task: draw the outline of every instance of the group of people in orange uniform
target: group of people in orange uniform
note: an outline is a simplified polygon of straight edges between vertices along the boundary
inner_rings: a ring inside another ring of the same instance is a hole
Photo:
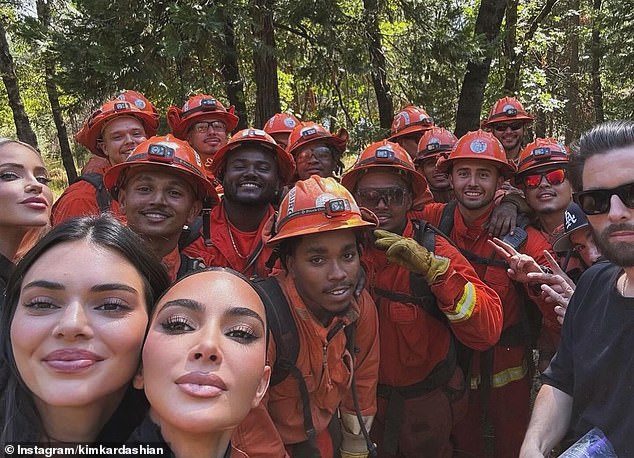
[[[268,343],[267,362],[273,369],[272,381],[261,403],[254,407],[233,434],[231,443],[236,456],[290,457],[518,457],[530,414],[530,394],[535,370],[543,370],[556,349],[566,304],[559,280],[568,273],[569,285],[600,256],[581,213],[574,207],[568,174],[569,148],[553,138],[540,138],[523,145],[533,118],[516,98],[505,97],[496,102],[480,129],[458,138],[438,125],[422,107],[408,106],[395,115],[389,138],[368,145],[346,171],[343,162],[349,135],[344,128],[333,134],[321,125],[278,112],[261,129],[249,128],[233,133],[239,121],[233,110],[211,95],[198,94],[166,111],[170,134],[156,137],[160,116],[153,104],[139,92],[127,90],[108,101],[90,116],[75,138],[94,155],[79,180],[69,185],[51,209],[53,226],[75,217],[108,212],[139,234],[167,268],[172,282],[202,267],[228,267],[251,278],[274,278],[295,325],[298,354],[275,380],[283,342],[273,333]]]

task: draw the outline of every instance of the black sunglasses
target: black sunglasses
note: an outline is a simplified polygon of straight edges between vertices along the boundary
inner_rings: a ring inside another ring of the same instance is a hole
[[[505,131],[507,128],[511,128],[511,130],[518,130],[522,128],[525,124],[525,122],[523,121],[514,121],[516,122],[508,123],[497,123],[493,125],[493,129],[496,131],[501,132]]]
[[[578,204],[586,215],[595,215],[607,213],[610,208],[610,200],[613,195],[617,195],[624,205],[629,208],[634,209],[634,183],[629,183],[614,188],[606,189],[596,189],[578,192],[573,194],[574,201]]]
[[[399,206],[403,204],[406,192],[405,189],[398,187],[392,187],[390,188],[360,189],[358,189],[355,194],[355,199],[360,206],[370,208],[375,208],[382,199],[386,205],[394,205]]]

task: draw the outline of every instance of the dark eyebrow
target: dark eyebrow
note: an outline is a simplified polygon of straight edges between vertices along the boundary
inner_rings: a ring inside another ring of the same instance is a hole
[[[233,317],[244,317],[242,316],[251,317],[257,319],[261,323],[264,328],[265,326],[264,321],[260,315],[254,311],[248,308],[244,307],[233,307],[226,312],[225,315]]]
[[[172,307],[183,307],[191,310],[196,312],[200,312],[204,310],[204,307],[197,301],[189,299],[175,299],[165,303],[161,308],[161,312],[167,308]]]
[[[2,163],[1,165],[0,163],[0,167],[10,167],[23,169],[25,168],[24,165],[16,163]]]
[[[110,283],[106,284],[101,284],[91,287],[91,291],[96,292],[102,292],[115,290],[126,291],[131,293],[138,294],[138,291],[134,288],[128,285],[119,283]]]
[[[22,289],[25,290],[31,288],[39,287],[54,290],[61,290],[66,289],[64,285],[60,283],[43,280],[36,280],[23,285]]]

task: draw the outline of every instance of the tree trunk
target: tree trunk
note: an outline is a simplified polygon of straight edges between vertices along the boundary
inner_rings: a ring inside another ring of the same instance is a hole
[[[481,42],[485,52],[485,57],[479,61],[474,60],[468,61],[466,73],[463,80],[456,119],[456,129],[455,134],[459,137],[469,131],[478,129],[480,125],[480,117],[485,88],[487,83],[493,52],[493,45],[500,32],[500,28],[506,5],[506,0],[482,0],[476,21],[475,30],[476,37],[481,37]]]
[[[219,44],[219,48],[221,51],[220,61],[222,74],[224,79],[228,99],[230,104],[235,106],[236,114],[239,118],[237,130],[247,128],[249,124],[245,99],[243,82],[239,70],[238,55],[232,18],[225,7],[224,26],[224,35]]]
[[[256,86],[256,98],[254,126],[259,128],[263,127],[267,120],[275,114],[281,112],[277,73],[277,63],[275,37],[275,32],[273,24],[273,14],[274,0],[252,0],[251,4],[252,18],[253,23],[252,27],[254,42],[253,54],[254,70],[254,75]]]
[[[5,18],[0,15],[0,72],[7,92],[9,103],[13,113],[14,122],[18,139],[37,148],[37,139],[24,108],[21,98],[13,60],[7,39],[5,26],[4,24]]]
[[[571,15],[569,26],[569,50],[568,55],[570,56],[568,76],[568,84],[566,109],[567,117],[567,126],[565,132],[565,143],[569,144],[578,137],[580,121],[580,115],[579,111],[580,107],[579,98],[579,36],[578,36],[580,21],[579,12],[580,4],[580,0],[572,0],[570,8],[577,13]]]
[[[592,92],[593,96],[595,116],[595,122],[600,123],[604,122],[603,96],[602,85],[600,75],[600,63],[603,56],[599,26],[598,26],[602,0],[593,0],[593,23],[592,28],[591,61]]]
[[[371,69],[371,77],[375,92],[379,111],[380,127],[390,129],[393,118],[393,102],[390,87],[387,81],[387,65],[386,58],[383,52],[382,43],[378,20],[379,6],[377,0],[364,0],[364,20],[370,57]]]
[[[517,48],[517,33],[516,29],[518,16],[517,11],[519,0],[508,0],[506,11],[505,31],[504,52],[507,59],[507,69],[506,73],[503,93],[507,96],[513,96],[517,95],[519,87],[520,66],[518,61]]]
[[[62,112],[59,101],[59,96],[55,80],[55,65],[49,56],[44,56],[45,83],[46,89],[51,109],[59,140],[61,158],[69,183],[73,183],[77,177],[77,172],[72,155],[66,127],[63,118]],[[48,36],[48,30],[50,26],[50,6],[46,0],[37,0],[37,10],[41,25],[43,34]]]

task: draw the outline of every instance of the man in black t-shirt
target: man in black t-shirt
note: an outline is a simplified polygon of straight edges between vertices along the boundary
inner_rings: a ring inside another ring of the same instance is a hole
[[[543,377],[544,384],[538,394],[530,424],[520,454],[522,458],[547,456],[553,447],[565,437],[574,442],[595,426],[603,431],[619,456],[634,456],[634,442],[630,437],[634,428],[634,343],[634,265],[634,130],[634,121],[618,121],[601,124],[582,135],[571,163],[571,179],[575,190],[574,199],[588,217],[597,244],[609,263],[598,263],[582,275],[568,307],[558,351]]]

